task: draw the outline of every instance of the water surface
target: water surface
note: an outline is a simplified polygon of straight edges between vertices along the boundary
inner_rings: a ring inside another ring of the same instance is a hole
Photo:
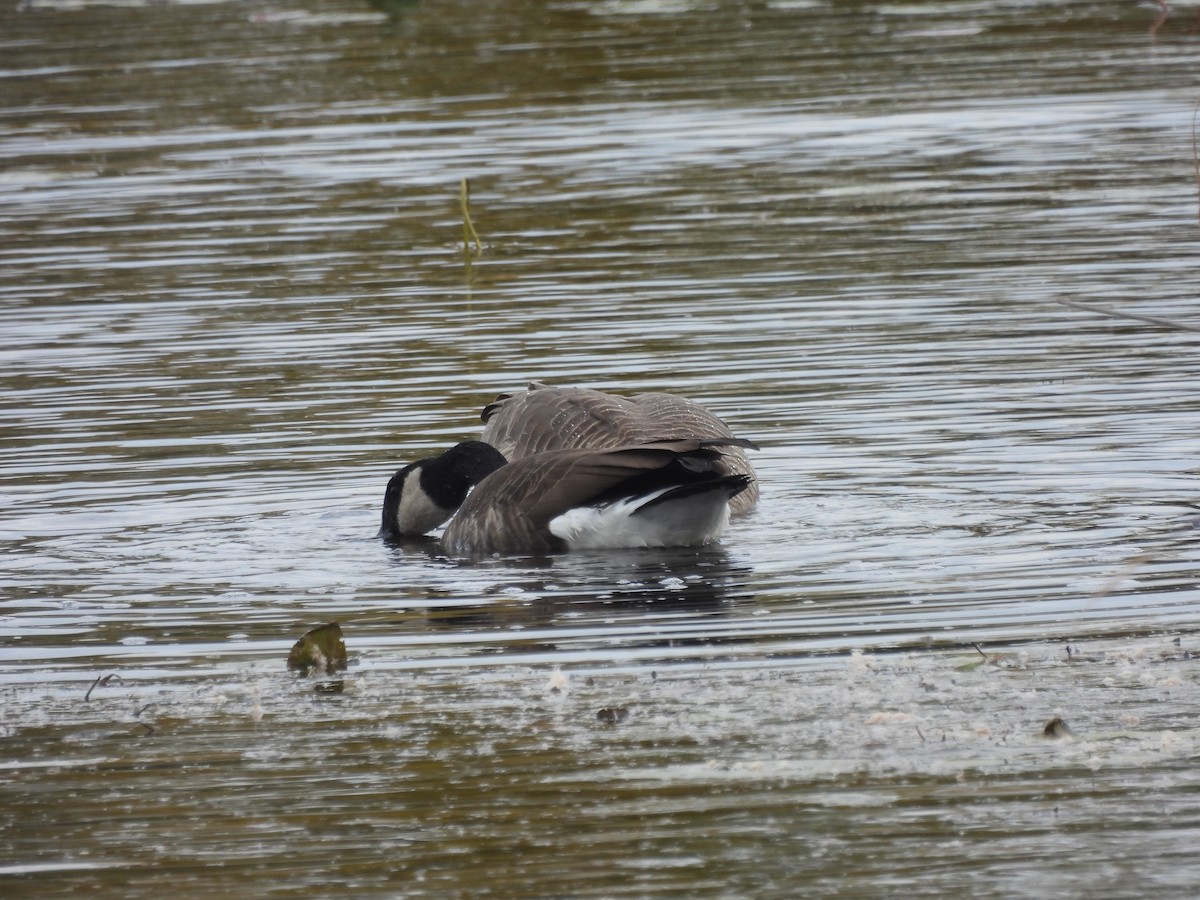
[[[4,570],[0,580],[1,883],[11,896],[217,894],[340,889],[358,896],[781,896],[1185,892],[1195,884],[1197,563],[1197,202],[1191,143],[1196,42],[1178,13],[1151,35],[1152,10],[1103,3],[406,3],[388,12],[342,0],[283,6],[236,3],[104,6],[40,0],[0,14],[0,329]],[[455,564],[425,546],[390,548],[374,539],[384,484],[401,463],[478,432],[481,406],[531,379],[620,390],[672,390],[700,399],[760,445],[761,507],[714,548]],[[325,620],[342,623],[352,663],[341,694],[324,695],[283,668],[292,641]],[[460,179],[469,178],[482,255],[463,256]],[[1056,715],[1073,733],[1045,737]]]

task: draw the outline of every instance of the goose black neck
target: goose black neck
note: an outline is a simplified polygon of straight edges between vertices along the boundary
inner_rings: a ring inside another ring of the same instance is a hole
[[[451,448],[439,457],[427,460],[421,466],[420,483],[427,495],[436,503],[445,508],[456,508],[462,503],[470,489],[490,474],[508,463],[505,458],[494,446],[478,441],[465,441]]]

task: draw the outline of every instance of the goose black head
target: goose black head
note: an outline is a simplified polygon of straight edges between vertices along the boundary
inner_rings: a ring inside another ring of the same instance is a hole
[[[385,494],[382,512],[381,536],[390,539],[424,534],[443,524],[453,516],[472,488],[495,470],[506,464],[504,456],[491,445],[477,441],[467,441],[456,445],[440,455],[416,461],[395,473],[389,481]]]

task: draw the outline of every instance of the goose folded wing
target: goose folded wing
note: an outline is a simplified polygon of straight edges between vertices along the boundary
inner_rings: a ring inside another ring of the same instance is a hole
[[[639,494],[648,494],[661,487],[690,480],[715,479],[731,472],[721,451],[703,441],[689,439],[663,441],[608,450],[565,451],[531,460],[543,465],[530,465],[527,485],[517,490],[534,499],[528,506],[530,518],[540,527],[567,510],[579,506],[600,504]]]
[[[721,450],[712,441],[690,440],[663,441],[608,450],[583,449],[548,452],[511,463],[482,481],[468,497],[448,527],[442,541],[452,553],[551,551],[561,549],[561,542],[548,530],[551,521],[569,510],[655,491],[668,485],[726,477],[732,472]]]

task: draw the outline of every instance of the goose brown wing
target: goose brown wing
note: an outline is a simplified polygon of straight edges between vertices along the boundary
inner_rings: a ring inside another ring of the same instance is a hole
[[[604,450],[580,449],[549,452],[513,462],[484,479],[461,506],[443,535],[443,545],[451,554],[464,555],[497,552],[549,552],[563,549],[560,540],[549,532],[549,523],[567,510],[619,495],[618,488],[641,476],[648,476],[679,460],[692,472],[711,472],[718,476],[729,474],[723,461],[723,451],[704,446],[700,440],[668,441]]]

